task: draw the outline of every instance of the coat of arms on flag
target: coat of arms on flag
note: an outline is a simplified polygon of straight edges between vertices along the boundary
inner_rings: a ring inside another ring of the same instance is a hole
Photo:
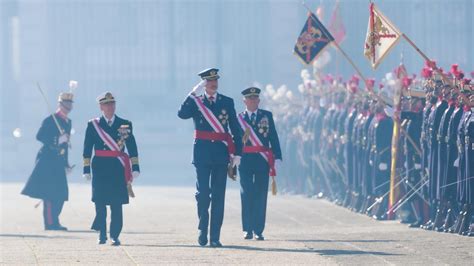
[[[394,45],[400,40],[401,34],[399,30],[379,11],[373,3],[371,3],[370,8],[370,15],[367,33],[364,48],[364,53],[365,57],[369,59],[371,66],[375,69]]]
[[[297,40],[297,42],[294,48],[294,53],[306,64],[310,64],[314,59],[330,42],[334,41],[333,37],[314,14],[311,12]]]

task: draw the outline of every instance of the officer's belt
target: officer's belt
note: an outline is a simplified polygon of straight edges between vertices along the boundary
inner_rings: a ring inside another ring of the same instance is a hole
[[[205,140],[218,141],[223,141],[227,142],[227,146],[229,154],[229,155],[235,153],[235,146],[232,137],[229,133],[221,133],[206,131],[195,130],[195,134],[194,135],[195,139]]]
[[[130,159],[127,153],[117,151],[105,150],[95,150],[94,152],[96,157],[114,157],[121,158],[124,163],[124,171],[125,177],[127,184],[132,181],[133,177],[131,171],[131,166]]]
[[[243,149],[243,153],[259,153],[261,152],[266,153],[270,170],[269,176],[276,176],[275,163],[274,155],[271,149],[264,146],[244,146]]]

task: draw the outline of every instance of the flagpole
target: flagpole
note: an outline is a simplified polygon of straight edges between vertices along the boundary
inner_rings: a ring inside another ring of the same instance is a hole
[[[366,79],[359,69],[355,64],[348,56],[344,51],[337,43],[336,41],[335,41],[330,42],[334,45],[352,66],[353,67],[364,82],[367,88],[369,88],[369,86]]]
[[[416,45],[408,36],[403,33],[402,32],[402,37],[421,55],[426,61],[431,62],[431,58],[430,60]],[[448,82],[448,78],[444,75],[436,65],[433,65],[432,68],[440,75],[441,75],[442,80],[446,83]]]
[[[430,61],[430,59],[420,50],[410,38],[408,38],[408,36],[403,33],[402,32],[402,37],[419,53],[426,61]]]

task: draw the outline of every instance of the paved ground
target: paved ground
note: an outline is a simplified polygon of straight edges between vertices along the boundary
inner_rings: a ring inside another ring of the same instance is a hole
[[[0,264],[112,264],[116,265],[161,264],[336,264],[364,265],[373,264],[379,265],[386,264],[408,265],[419,264],[432,265],[437,264],[474,265],[474,239],[450,234],[429,232],[409,228],[396,222],[378,222],[362,215],[356,214],[323,200],[310,199],[298,196],[269,196],[266,241],[243,240],[240,223],[240,198],[237,190],[227,190],[226,211],[221,241],[226,247],[218,249],[197,246],[196,212],[192,188],[154,187],[135,187],[137,198],[124,208],[125,224],[121,238],[123,246],[96,245],[97,234],[88,229],[94,215],[89,186],[75,184],[70,186],[71,199],[65,206],[62,216],[62,223],[70,228],[69,232],[42,231],[41,208],[35,209],[36,200],[19,195],[21,184],[1,184],[1,220],[0,243],[1,253]]]

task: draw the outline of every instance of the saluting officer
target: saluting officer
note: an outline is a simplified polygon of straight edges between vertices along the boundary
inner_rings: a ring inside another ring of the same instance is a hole
[[[90,181],[92,173],[92,200],[95,204],[96,215],[91,228],[99,232],[98,244],[105,244],[107,239],[106,235],[107,229],[106,222],[107,214],[106,205],[110,206],[111,213],[110,234],[112,241],[112,245],[117,246],[121,244],[119,237],[123,224],[122,204],[129,204],[129,193],[133,196],[130,186],[134,178],[138,177],[140,172],[137,147],[133,133],[132,122],[121,118],[115,115],[116,101],[112,93],[107,92],[96,98],[103,115],[89,121],[87,126],[84,143],[84,150],[83,154],[84,160],[84,177]],[[126,147],[128,153],[124,152]],[[94,151],[94,156],[91,160]]]
[[[241,189],[242,217],[242,223],[244,234],[244,239],[252,239],[255,232],[256,240],[264,240],[263,232],[265,225],[267,199],[269,182],[269,176],[275,176],[275,161],[281,161],[282,157],[278,135],[275,126],[272,113],[270,111],[259,109],[260,98],[259,97],[261,90],[255,87],[251,87],[242,91],[246,110],[238,115],[238,119],[243,133],[243,140],[244,144],[241,164],[239,168]]]
[[[202,80],[188,95],[178,111],[178,117],[185,119],[192,118],[195,126],[193,158],[192,162],[196,169],[197,178],[196,187],[197,191],[195,195],[197,203],[199,222],[199,232],[198,241],[199,245],[204,246],[208,243],[209,213],[209,206],[211,206],[210,229],[210,247],[222,247],[220,240],[220,234],[224,213],[225,191],[229,161],[231,168],[239,166],[242,152],[242,139],[237,118],[233,99],[217,92],[219,75],[217,68],[210,68],[198,73]]]
[[[71,171],[68,161],[68,152],[72,123],[68,116],[73,108],[73,94],[68,92],[62,92],[58,98],[58,110],[44,119],[36,137],[43,145],[37,155],[36,160],[36,165],[21,194],[35,198],[42,199],[43,203],[43,210],[44,226],[45,230],[67,230],[67,228],[61,225],[59,221],[59,216],[63,208],[64,202],[68,200],[68,184],[66,174]]]

